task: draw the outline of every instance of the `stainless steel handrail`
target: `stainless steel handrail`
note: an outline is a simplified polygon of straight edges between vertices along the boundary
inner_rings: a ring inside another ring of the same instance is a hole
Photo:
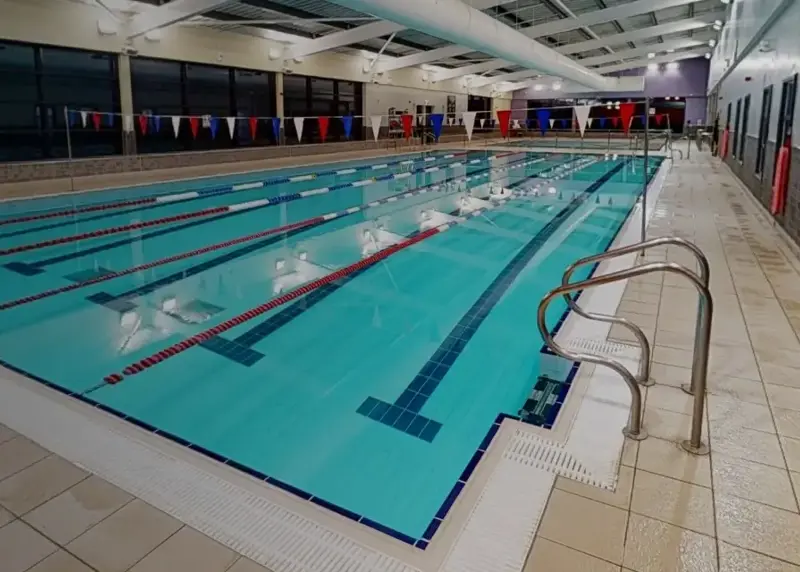
[[[711,325],[713,313],[713,302],[707,286],[697,274],[677,264],[665,262],[658,262],[633,267],[555,288],[545,295],[539,305],[537,315],[537,324],[546,345],[559,356],[575,361],[584,361],[606,366],[617,372],[627,384],[631,392],[632,402],[628,425],[623,431],[627,437],[637,440],[645,439],[647,435],[642,423],[641,391],[634,375],[622,364],[614,360],[600,356],[568,351],[556,343],[546,324],[546,311],[549,304],[554,298],[579,290],[614,282],[653,272],[673,272],[684,276],[689,279],[698,291],[702,299],[704,310],[702,314],[701,329],[696,337],[694,350],[695,356],[692,372],[692,385],[698,390],[694,392],[693,414],[690,438],[682,443],[684,449],[695,454],[708,454],[708,448],[702,441],[702,430]]]
[[[562,278],[562,286],[569,284],[571,276],[579,267],[628,254],[647,250],[658,246],[667,245],[681,246],[689,250],[696,256],[700,268],[699,277],[703,284],[708,287],[710,275],[709,265],[706,257],[696,245],[684,239],[677,237],[661,237],[627,246],[605,251],[605,252],[580,259],[572,263],[566,270]],[[641,347],[642,355],[637,380],[641,385],[650,386],[656,381],[650,379],[650,345],[643,331],[635,324],[627,319],[609,315],[587,312],[580,307],[568,293],[564,297],[569,307],[579,315],[585,318],[624,326],[633,331]],[[699,311],[694,335],[698,333],[701,321],[701,316]],[[693,388],[683,388],[689,393],[693,393]]]

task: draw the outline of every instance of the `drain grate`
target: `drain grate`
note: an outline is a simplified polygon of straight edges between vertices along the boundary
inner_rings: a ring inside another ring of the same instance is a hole
[[[566,341],[565,346],[571,350],[584,352],[609,357],[635,359],[639,360],[640,351],[636,346],[605,340],[590,339],[582,338],[574,338]]]
[[[531,467],[545,470],[551,473],[575,480],[591,486],[613,491],[616,487],[616,478],[611,482],[597,479],[593,474],[570,453],[561,446],[541,438],[536,435],[517,429],[503,454],[503,458]]]

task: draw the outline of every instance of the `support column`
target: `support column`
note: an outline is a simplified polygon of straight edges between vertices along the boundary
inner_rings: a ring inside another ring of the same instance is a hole
[[[281,125],[282,127],[281,134],[285,133],[286,126],[284,125],[285,121],[284,112],[284,74],[281,72],[275,72],[275,110],[276,116],[281,118]],[[281,144],[282,140],[278,140],[278,144]]]
[[[130,58],[128,55],[118,55],[118,71],[120,98],[120,102],[122,117],[122,146],[123,154],[128,155],[132,155],[136,154],[136,142],[133,118],[133,106],[131,81]]]

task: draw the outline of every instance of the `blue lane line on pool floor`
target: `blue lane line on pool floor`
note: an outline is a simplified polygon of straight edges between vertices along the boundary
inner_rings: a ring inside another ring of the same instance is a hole
[[[581,205],[615,175],[627,165],[628,160],[624,160],[609,170],[563,208],[516,254],[451,331],[408,386],[392,404],[374,397],[367,397],[357,412],[383,424],[432,443],[442,426],[441,424],[418,413],[433,394],[483,322],[511,285],[539,250]]]
[[[140,242],[225,219],[245,213],[251,213],[283,203],[306,198],[302,193],[298,192],[271,198],[267,204],[247,209],[236,210],[204,218],[180,225],[174,226],[92,247],[45,259],[35,262],[13,262],[2,265],[7,269],[24,276],[33,276],[44,272],[44,267],[98,253],[118,247]],[[362,181],[343,183],[327,187],[328,191],[333,191],[351,187],[365,186]],[[373,178],[373,182],[381,182],[400,178],[401,173],[392,173]],[[436,165],[430,165],[409,171],[410,175],[428,175],[427,169],[436,168]],[[447,173],[447,168],[453,163],[438,166],[438,171]],[[459,163],[468,170],[472,166],[471,162]],[[479,161],[490,161],[495,157],[491,156]]]
[[[294,303],[263,321],[232,340],[225,339],[221,336],[215,336],[201,343],[200,346],[221,356],[248,367],[253,365],[263,358],[264,354],[251,347],[262,341],[267,337],[331,295],[373,266],[366,266],[341,279],[325,285],[304,296]],[[508,185],[508,188],[514,188],[532,179],[536,178],[544,172],[553,169],[549,167]],[[419,231],[406,235],[405,239],[412,238]],[[457,216],[461,213],[457,210],[447,214]]]

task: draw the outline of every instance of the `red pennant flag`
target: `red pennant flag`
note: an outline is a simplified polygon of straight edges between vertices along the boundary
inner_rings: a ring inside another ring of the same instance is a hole
[[[614,128],[618,127],[619,119],[620,118],[615,116],[611,118],[611,121]]]
[[[511,112],[510,108],[506,110],[497,110],[497,116],[499,121],[499,125],[502,137],[508,137],[510,121]]]
[[[656,124],[656,125],[660,127],[662,124],[664,120],[665,116],[665,114],[659,114],[655,116]]]
[[[622,127],[625,133],[628,133],[630,126],[632,117],[634,112],[635,104],[630,102],[620,104],[620,115],[622,122]]]
[[[140,130],[143,135],[147,133],[148,122],[148,118],[147,116],[142,114],[138,116],[138,121],[140,128]]]
[[[319,117],[318,119],[321,139],[322,139],[323,144],[326,140],[327,134],[328,133],[329,119],[328,117]]]
[[[256,138],[257,131],[258,127],[258,118],[256,117],[250,117],[249,119],[249,123],[251,138],[253,140],[257,139]]]
[[[197,117],[190,117],[189,120],[190,124],[190,128],[194,139],[197,137],[199,128],[199,118]]]
[[[402,114],[401,117],[403,128],[404,135],[407,139],[411,138],[412,132],[412,126],[413,116],[409,114]]]
[[[101,123],[101,117],[99,113],[95,112],[92,115],[92,120],[94,127],[96,131],[100,131],[99,130]]]

